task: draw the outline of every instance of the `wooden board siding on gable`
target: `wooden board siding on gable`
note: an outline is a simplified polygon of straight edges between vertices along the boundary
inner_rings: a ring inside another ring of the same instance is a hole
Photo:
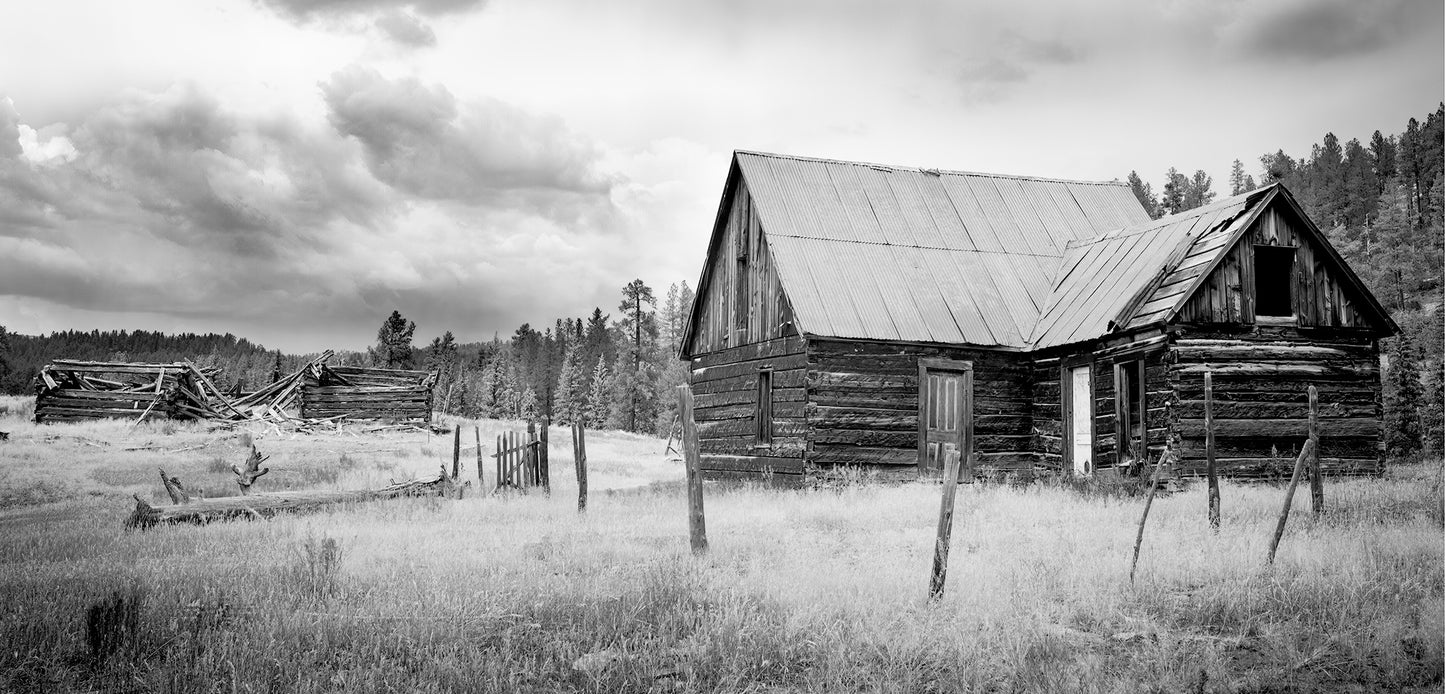
[[[745,185],[739,180],[730,203],[719,247],[711,259],[712,266],[707,269],[705,286],[699,287],[700,303],[692,353],[701,354],[778,338],[792,329],[783,325],[792,322],[792,310],[782,291],[759,217]]]
[[[1302,222],[1281,211],[1282,204],[1274,204],[1262,213],[1250,230],[1243,235],[1180,311],[1178,321],[1184,323],[1220,323],[1233,324],[1256,322],[1254,299],[1254,247],[1258,245],[1296,247],[1292,292],[1297,325],[1305,327],[1364,327],[1368,325],[1341,283],[1337,272],[1326,265],[1326,256],[1301,229]]]

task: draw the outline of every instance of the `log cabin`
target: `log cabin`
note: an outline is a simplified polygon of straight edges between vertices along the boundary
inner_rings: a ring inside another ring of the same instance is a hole
[[[1154,221],[1126,185],[913,168],[737,151],[732,159],[679,355],[689,363],[704,473],[712,478],[765,476],[787,482],[837,466],[862,466],[887,480],[937,476],[947,451],[959,451],[977,472],[1038,471],[1084,474],[1156,457],[1170,441],[1182,474],[1198,473],[1204,461],[1203,374],[1211,372],[1216,462],[1223,474],[1252,477],[1273,475],[1307,435],[1309,385],[1319,392],[1322,467],[1328,474],[1373,475],[1382,471],[1379,341],[1399,329],[1283,186],[1275,184]]]

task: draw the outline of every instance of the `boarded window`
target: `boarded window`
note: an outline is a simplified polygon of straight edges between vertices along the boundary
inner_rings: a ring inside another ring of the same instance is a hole
[[[1294,314],[1292,292],[1295,249],[1290,247],[1255,245],[1254,250],[1255,290],[1256,316],[1290,316]]]
[[[772,370],[763,370],[758,373],[757,386],[757,405],[755,425],[757,444],[771,444],[773,437],[772,390]]]

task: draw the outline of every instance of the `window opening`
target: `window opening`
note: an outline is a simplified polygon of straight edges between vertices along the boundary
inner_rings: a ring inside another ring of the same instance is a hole
[[[762,370],[758,372],[757,385],[757,403],[755,427],[757,444],[771,444],[773,439],[772,390],[772,370]]]
[[[1117,458],[1119,463],[1143,459],[1146,449],[1147,420],[1144,369],[1143,360],[1132,360],[1116,364],[1117,374],[1116,411],[1118,415],[1119,448]]]
[[[1293,315],[1293,272],[1295,248],[1287,247],[1255,245],[1254,249],[1255,303],[1257,316],[1289,317]]]

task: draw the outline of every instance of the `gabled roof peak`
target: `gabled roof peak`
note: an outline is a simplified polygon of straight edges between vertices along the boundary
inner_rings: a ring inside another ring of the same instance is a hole
[[[883,172],[900,172],[921,173],[934,176],[953,175],[1004,179],[1022,181],[1110,186],[1126,186],[1128,184],[1117,180],[1105,181],[1054,178],[1029,175],[1006,174],[946,169],[931,167],[918,167],[843,160],[747,150],[735,150],[734,155],[745,155],[805,162],[863,167]]]

